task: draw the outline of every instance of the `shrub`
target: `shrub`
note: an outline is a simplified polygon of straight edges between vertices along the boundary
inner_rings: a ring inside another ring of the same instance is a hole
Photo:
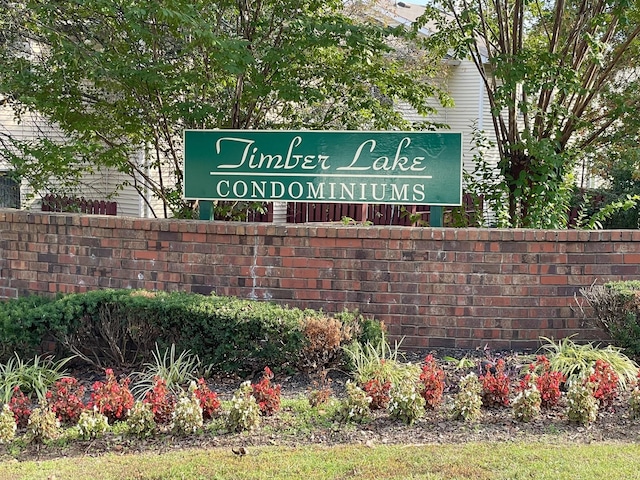
[[[263,365],[273,365],[284,371],[291,371],[300,365],[303,350],[308,344],[303,331],[304,322],[316,318],[325,319],[314,323],[316,327],[325,320],[329,328],[341,324],[341,346],[349,337],[353,340],[378,342],[383,325],[372,319],[366,319],[356,312],[339,312],[331,319],[321,312],[284,307],[274,303],[180,292],[154,292],[124,289],[100,289],[48,299],[38,297],[10,300],[0,305],[0,338],[7,349],[24,352],[39,346],[46,334],[53,335],[59,343],[80,358],[96,367],[137,368],[149,360],[157,342],[162,348],[174,344],[178,352],[188,351],[207,365],[220,370],[244,375]],[[307,352],[313,358],[306,363],[316,363],[324,358],[331,362],[340,360],[342,352],[333,345],[322,347],[320,330],[314,344]],[[149,390],[155,372],[147,376]],[[138,398],[143,398],[145,391]]]
[[[421,384],[421,393],[425,401],[425,408],[434,409],[438,407],[442,401],[445,385],[445,374],[443,369],[438,367],[436,360],[434,359],[432,355],[428,355],[425,359],[419,379]]]
[[[201,407],[204,421],[219,416],[221,404],[216,393],[211,391],[202,377],[197,382],[197,386],[195,393]]]
[[[26,435],[29,442],[40,443],[56,439],[60,434],[60,424],[54,412],[48,408],[41,408],[39,407],[34,409],[29,418]]]
[[[230,431],[239,432],[247,430],[251,431],[259,426],[260,422],[260,409],[256,400],[252,393],[251,383],[247,381],[242,384],[239,389],[235,392],[231,401],[226,423],[227,427]]]
[[[0,342],[2,346],[1,359],[6,361],[18,351],[28,355],[35,354],[42,343],[46,335],[50,332],[55,321],[47,313],[55,299],[49,297],[32,295],[0,302]]]
[[[393,385],[390,393],[389,412],[391,417],[399,420],[408,425],[412,424],[425,413],[425,401],[419,390],[419,387],[414,379],[407,378]]]
[[[549,408],[556,405],[561,396],[560,386],[566,379],[565,375],[558,371],[551,370],[550,361],[543,355],[536,356],[536,362],[531,364],[529,368],[535,379],[535,383],[538,391],[541,397],[541,406],[545,408]]]
[[[593,285],[589,287],[580,289],[581,294],[593,310],[594,318],[596,325],[606,332],[617,346],[621,347],[633,355],[640,355],[640,281],[630,281],[610,282],[603,285]]]
[[[346,395],[345,399],[343,399],[337,411],[336,409],[336,417],[339,421],[360,423],[369,418],[370,416],[370,407],[371,399],[362,388],[350,380],[345,383]]]
[[[342,351],[341,346],[352,339],[352,335],[351,328],[336,318],[318,317],[306,317],[302,322],[302,330],[305,340],[305,344],[302,349],[299,366],[302,371],[311,371],[316,370],[337,364],[342,361]]]
[[[607,408],[612,406],[618,395],[618,388],[619,378],[608,363],[602,360],[597,360],[591,373],[586,381],[594,385],[594,390],[593,394],[596,400],[598,401],[601,408]]]
[[[175,339],[176,347],[182,350],[189,349],[193,354],[198,355],[202,362],[220,370],[245,375],[264,365],[275,365],[284,371],[295,369],[304,343],[304,336],[301,329],[302,320],[306,317],[320,315],[316,312],[284,307],[272,303],[226,297],[196,295],[192,294],[171,294],[162,302],[154,302],[148,314],[154,314],[166,338]]]
[[[82,437],[87,440],[96,438],[107,432],[109,428],[108,418],[94,409],[95,410],[84,410],[81,414],[78,420],[78,428]]]
[[[575,382],[571,384],[567,393],[567,416],[570,421],[586,425],[590,424],[596,420],[598,411],[598,402],[594,396],[595,387],[592,383],[586,382]]]
[[[195,392],[197,388],[195,382],[192,382],[188,392],[182,392],[177,401],[174,411],[170,429],[174,434],[185,435],[196,433],[203,425],[203,412]]]
[[[20,427],[24,427],[28,425],[29,418],[32,413],[32,403],[30,399],[24,395],[19,386],[15,386],[13,390],[13,394],[9,402],[9,406],[14,415],[16,423]]]
[[[125,378],[118,383],[112,370],[107,368],[106,372],[107,382],[105,383],[98,381],[93,384],[92,389],[91,398],[87,408],[91,409],[96,408],[98,412],[103,414],[108,418],[110,423],[125,419],[128,412],[134,403],[134,399],[129,389],[129,379]]]
[[[4,404],[0,413],[0,444],[7,443],[11,442],[14,438],[17,430],[17,426],[15,418],[13,413],[10,408],[8,404]]]
[[[154,417],[154,421],[159,425],[169,424],[172,418],[176,402],[175,396],[169,391],[163,378],[155,377],[155,381],[152,390],[147,392],[143,401],[145,403],[149,405]]]
[[[60,422],[64,424],[72,424],[77,422],[85,406],[82,400],[85,392],[84,386],[80,385],[76,378],[69,377],[65,377],[53,384],[53,388],[46,393],[47,404],[56,415]]]
[[[490,407],[503,407],[509,405],[510,380],[504,371],[505,367],[505,363],[503,359],[498,359],[494,367],[486,364],[484,375],[480,376],[480,380],[482,384],[482,401],[485,406]]]
[[[261,414],[267,416],[272,415],[280,409],[281,385],[272,386],[271,381],[273,374],[269,367],[265,367],[264,370],[263,377],[259,383],[251,385],[253,398],[254,397],[258,404]]]
[[[475,373],[470,373],[462,378],[459,383],[459,391],[455,394],[453,404],[452,415],[454,419],[460,418],[469,422],[478,420],[481,416],[482,396],[481,398],[482,389],[482,385]]]
[[[153,412],[150,405],[141,401],[136,401],[130,411],[126,421],[129,434],[144,438],[153,435],[156,428],[156,424]]]
[[[532,420],[540,414],[542,401],[541,395],[531,374],[526,374],[516,389],[516,394],[512,402],[512,406],[514,418],[519,421],[528,422]]]

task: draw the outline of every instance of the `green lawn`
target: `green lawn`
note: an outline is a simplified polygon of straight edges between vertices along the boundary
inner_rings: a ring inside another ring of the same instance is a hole
[[[448,479],[548,479],[587,480],[640,479],[640,445],[607,443],[582,445],[529,443],[471,443],[455,445],[403,445],[367,447],[363,446],[338,446],[334,447],[306,446],[298,448],[276,447],[249,448],[247,456],[240,457],[233,454],[230,449],[188,450],[159,454],[119,455],[111,454],[97,457],[61,458],[56,460],[22,462],[8,461],[0,464],[0,478],[4,480],[19,479],[79,480],[84,479],[286,479]]]

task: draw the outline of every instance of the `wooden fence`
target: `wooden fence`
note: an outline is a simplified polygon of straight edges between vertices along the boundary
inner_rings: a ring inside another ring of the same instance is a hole
[[[107,215],[117,215],[117,203],[103,200],[88,200],[83,197],[78,198],[53,195],[45,195],[42,199],[42,203],[41,210],[45,212],[70,212]]]

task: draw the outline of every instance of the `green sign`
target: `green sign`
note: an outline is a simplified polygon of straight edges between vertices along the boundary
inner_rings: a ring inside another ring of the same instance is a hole
[[[449,206],[462,204],[462,139],[460,133],[412,132],[312,131],[196,130],[186,130],[184,134],[184,156],[185,162],[184,195],[186,199],[355,203],[420,204]]]

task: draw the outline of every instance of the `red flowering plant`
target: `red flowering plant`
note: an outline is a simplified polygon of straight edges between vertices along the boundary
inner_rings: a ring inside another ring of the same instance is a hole
[[[173,412],[175,408],[176,402],[175,396],[170,392],[166,384],[166,381],[160,377],[156,376],[155,375],[153,388],[147,392],[143,401],[145,403],[149,404],[154,417],[155,422],[160,425],[169,424],[172,419]]]
[[[18,427],[26,427],[32,412],[32,401],[23,393],[18,385],[14,386],[11,398],[9,402],[9,407],[13,414]]]
[[[110,423],[125,419],[128,412],[134,404],[134,398],[129,388],[130,379],[126,378],[118,382],[114,374],[112,369],[106,369],[105,373],[107,378],[106,383],[98,381],[93,384],[90,401],[86,408],[94,409],[106,416]]]
[[[482,400],[484,406],[491,407],[509,406],[510,381],[508,376],[505,372],[505,363],[503,359],[498,359],[495,365],[489,364],[485,364],[485,373],[479,379],[482,384]]]
[[[585,384],[588,383],[595,385],[595,389],[593,395],[598,401],[601,408],[611,407],[618,396],[618,391],[619,377],[608,362],[599,359],[596,361],[592,372],[586,380],[585,378]]]
[[[51,389],[46,392],[45,396],[48,405],[55,414],[61,423],[72,424],[76,423],[85,407],[82,399],[85,392],[85,387],[79,383],[77,379],[72,377],[64,377],[56,382]]]
[[[273,374],[267,365],[264,370],[263,377],[259,383],[251,385],[252,391],[252,395],[257,401],[261,414],[267,416],[274,414],[280,407],[280,403],[281,385],[272,386],[271,381]]]
[[[431,409],[435,409],[442,401],[445,385],[445,374],[443,369],[438,367],[437,362],[431,354],[425,358],[425,363],[422,367],[419,379],[421,383],[421,393],[425,401],[425,408]]]
[[[221,405],[216,393],[210,390],[204,379],[200,378],[197,382],[197,386],[194,392],[196,397],[199,401],[203,415],[203,420],[209,420],[219,415]]]
[[[550,363],[546,356],[542,355],[538,355],[535,362],[529,365],[529,369],[535,378],[535,383],[541,397],[541,407],[548,408],[555,406],[558,402],[561,396],[561,386],[566,380],[566,376],[561,372],[552,370]]]
[[[371,399],[368,407],[373,410],[386,408],[389,403],[390,399],[391,381],[386,381],[383,383],[379,378],[372,378],[363,385],[362,388]]]

